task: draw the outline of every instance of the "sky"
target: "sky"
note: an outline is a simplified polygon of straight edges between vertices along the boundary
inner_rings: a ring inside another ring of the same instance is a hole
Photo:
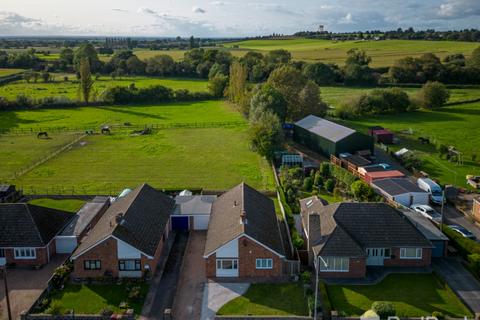
[[[0,36],[33,35],[145,36],[239,37],[273,34],[271,33],[288,34],[304,30],[317,30],[319,25],[324,25],[328,31],[339,32],[347,31],[384,30],[413,27],[417,29],[433,28],[437,30],[445,30],[471,28],[480,28],[480,0],[267,0],[263,1],[243,0],[74,0],[0,0]]]

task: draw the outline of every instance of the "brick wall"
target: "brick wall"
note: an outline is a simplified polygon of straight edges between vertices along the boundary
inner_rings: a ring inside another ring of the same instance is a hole
[[[424,248],[422,254],[422,259],[400,259],[400,248],[392,248],[392,255],[396,257],[393,259],[388,259],[384,260],[384,266],[392,266],[397,267],[395,266],[403,267],[401,266],[408,267],[421,267],[430,266],[431,264],[432,248]]]
[[[112,238],[109,238],[83,254],[75,259],[73,262],[74,266],[74,270],[72,274],[74,278],[95,278],[104,276],[107,271],[112,273],[113,277],[118,277],[117,243],[116,239]],[[84,270],[84,260],[101,260],[101,270]]]
[[[206,260],[205,258],[205,263],[206,277],[209,278],[215,278],[216,276],[216,254],[211,254]]]
[[[349,263],[349,271],[347,272],[320,272],[319,275],[322,278],[364,278],[366,274],[366,258],[350,258]]]
[[[44,265],[48,263],[47,251],[46,247],[42,247],[44,248],[36,248],[36,258],[34,259],[15,259],[14,253],[14,249],[8,248],[10,249],[5,249],[5,256],[7,264],[15,264],[21,266],[35,266]]]
[[[473,201],[473,207],[472,212],[474,219],[478,222],[480,222],[480,198],[475,198]]]

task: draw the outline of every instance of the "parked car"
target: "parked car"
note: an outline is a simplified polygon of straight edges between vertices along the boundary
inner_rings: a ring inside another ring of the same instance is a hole
[[[448,225],[448,227],[455,231],[464,237],[472,240],[476,240],[476,236],[471,232],[465,228],[461,226],[457,225]]]
[[[429,206],[427,205],[423,205],[415,204],[411,206],[411,209],[421,214],[433,222],[437,224],[439,224],[442,222],[442,218],[440,213],[439,213]]]
[[[432,180],[428,178],[419,178],[417,181],[417,186],[418,184],[419,188],[429,193],[431,202],[435,204],[441,204],[444,200],[443,192],[441,187],[435,182]]]

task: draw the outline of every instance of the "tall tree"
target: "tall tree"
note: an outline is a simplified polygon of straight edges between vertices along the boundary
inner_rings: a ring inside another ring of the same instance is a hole
[[[445,85],[439,82],[427,82],[417,94],[417,98],[420,104],[424,108],[429,109],[433,109],[442,107],[448,100],[450,96],[449,92]]]
[[[242,113],[248,114],[249,108],[249,104],[247,90],[247,84],[248,70],[244,65],[237,61],[232,63],[230,70],[230,74],[229,83],[227,91],[227,96],[229,100],[237,105]]]
[[[96,71],[100,68],[101,63],[98,57],[97,51],[93,45],[89,43],[85,43],[80,46],[75,52],[74,59],[74,63],[77,71],[80,67],[80,63],[83,58],[87,58],[91,69],[91,71],[95,72]]]
[[[269,111],[267,111],[258,118],[250,122],[249,135],[253,149],[263,156],[269,159],[273,158],[274,153],[281,145],[283,141],[283,134],[281,122],[276,115]]]
[[[91,73],[89,60],[86,56],[80,60],[79,67],[79,76],[80,74],[79,89],[80,93],[83,98],[84,102],[88,104],[89,103],[93,87],[94,82],[92,78]]]

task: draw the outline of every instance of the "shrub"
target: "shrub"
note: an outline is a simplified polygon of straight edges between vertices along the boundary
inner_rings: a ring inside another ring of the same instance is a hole
[[[311,191],[313,186],[313,182],[311,177],[306,177],[303,182],[303,188],[304,190],[309,192]]]
[[[137,286],[135,286],[131,288],[129,293],[128,298],[133,301],[137,301],[140,298],[141,294],[141,287]]]
[[[450,96],[449,92],[445,85],[439,82],[427,82],[417,94],[417,98],[421,106],[426,109],[433,109],[442,107],[448,100]]]
[[[332,179],[328,179],[327,181],[326,179],[325,186],[325,190],[331,193],[332,192],[333,192],[335,185],[334,180]]]
[[[480,276],[480,254],[475,253],[468,256],[468,260],[470,265],[471,270],[478,276]]]
[[[475,254],[480,255],[480,244],[473,240],[464,237],[459,234],[444,224],[443,231],[448,237],[454,246],[464,258],[468,258],[469,255],[473,255]]]
[[[394,304],[390,302],[386,301],[377,301],[373,303],[371,308],[381,319],[385,319],[389,317],[390,316],[395,316],[396,312]]]
[[[293,245],[297,250],[302,249],[304,244],[304,240],[301,237],[296,230],[295,228],[292,232],[292,241]]]
[[[438,311],[434,311],[432,314],[432,317],[434,317],[438,319],[439,320],[443,320],[445,317],[443,313]]]
[[[376,195],[373,189],[363,181],[357,180],[351,184],[350,188],[356,200],[363,201],[373,201],[376,196]]]
[[[304,284],[311,284],[312,278],[312,273],[308,271],[303,271],[305,272],[301,273],[301,279]]]

